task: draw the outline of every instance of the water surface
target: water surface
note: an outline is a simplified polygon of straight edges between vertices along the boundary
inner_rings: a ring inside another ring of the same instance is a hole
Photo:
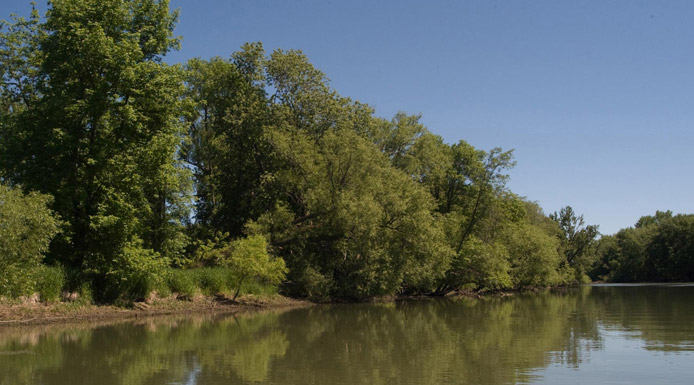
[[[105,325],[71,325],[25,328],[0,328],[0,385],[31,384],[73,385],[78,384],[179,384],[183,385],[252,384],[649,384],[690,384],[694,375],[694,285],[599,285],[563,291],[478,299],[453,299],[399,302],[395,303],[317,306],[311,308],[230,316],[162,318]]]

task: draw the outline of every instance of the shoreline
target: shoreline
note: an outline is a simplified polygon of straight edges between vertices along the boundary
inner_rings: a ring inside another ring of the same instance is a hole
[[[198,297],[188,301],[179,300],[175,298],[167,298],[144,302],[135,302],[132,307],[124,307],[112,305],[78,304],[80,303],[62,302],[49,304],[39,303],[0,303],[0,330],[7,327],[46,325],[50,324],[107,321],[123,321],[176,315],[233,314],[266,310],[299,308],[313,306],[312,302],[276,295],[247,295],[238,299],[235,303],[225,298],[211,297]]]
[[[306,300],[287,297],[278,294],[266,295],[249,295],[242,296],[235,302],[224,296],[198,296],[190,300],[180,300],[173,296],[134,303],[129,307],[110,305],[84,304],[77,302],[60,302],[47,304],[39,302],[0,302],[0,330],[7,327],[46,325],[60,323],[76,323],[110,321],[123,321],[157,317],[183,315],[215,315],[244,313],[268,310],[302,308],[323,304]],[[364,302],[391,302],[433,300],[444,298],[469,298],[478,299],[492,297],[510,297],[520,293],[537,292],[547,290],[567,290],[566,286],[557,288],[537,288],[530,290],[514,290],[479,292],[475,291],[459,291],[443,296],[411,295],[389,296],[372,298]],[[325,304],[355,303],[351,302],[334,301]]]

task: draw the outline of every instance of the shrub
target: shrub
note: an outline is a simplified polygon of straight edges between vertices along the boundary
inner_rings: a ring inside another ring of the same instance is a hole
[[[301,274],[297,276],[297,284],[305,290],[306,297],[314,301],[323,302],[330,300],[330,294],[333,288],[334,281],[319,272],[311,267],[307,267]]]
[[[41,266],[37,271],[36,278],[36,290],[39,294],[42,301],[45,302],[58,302],[65,283],[65,271],[60,267]]]
[[[197,272],[194,270],[186,270],[172,269],[169,273],[167,279],[167,285],[170,291],[179,295],[187,299],[192,299],[195,294],[196,286],[195,281]]]
[[[86,305],[91,304],[94,302],[93,295],[93,291],[91,286],[87,283],[83,283],[79,288],[78,292],[79,296],[77,301],[75,301],[79,304]]]
[[[213,295],[227,290],[225,269],[221,268],[201,268],[197,270],[198,280],[198,286],[205,295]]]
[[[138,240],[134,242],[129,242],[106,269],[105,276],[96,278],[95,284],[100,300],[108,302],[115,301],[132,301],[143,300],[153,290],[165,286],[168,271],[167,266],[167,259],[150,249],[142,248],[142,242]]]
[[[47,250],[52,238],[57,234],[59,227],[59,222],[54,214],[48,207],[52,199],[50,196],[34,193],[24,194],[19,187],[10,187],[0,182],[0,294],[15,298],[19,296],[31,294],[35,288],[35,275],[44,254]]]
[[[272,283],[255,277],[248,278],[240,282],[238,271],[227,267],[207,267],[203,268],[183,269],[168,269],[166,276],[166,287],[169,291],[177,294],[184,299],[192,299],[198,289],[203,295],[214,295],[218,293],[225,293],[231,290],[237,290],[242,293],[263,294],[272,294],[277,292],[277,287],[276,282]]]

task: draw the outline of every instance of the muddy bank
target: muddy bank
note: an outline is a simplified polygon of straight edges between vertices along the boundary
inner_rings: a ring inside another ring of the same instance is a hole
[[[56,323],[132,319],[169,315],[202,314],[213,314],[251,312],[266,309],[290,308],[312,306],[310,302],[288,298],[278,295],[260,296],[248,295],[233,301],[225,297],[198,297],[191,300],[182,300],[174,298],[167,298],[144,302],[138,302],[126,307],[122,307],[111,305],[101,305],[83,304],[75,302],[63,302],[50,304],[36,303],[24,303],[0,302],[0,328],[7,326],[50,324]]]

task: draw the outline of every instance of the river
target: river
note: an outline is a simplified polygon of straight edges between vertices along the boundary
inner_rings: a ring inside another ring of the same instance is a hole
[[[480,384],[690,384],[694,376],[694,284],[665,285],[594,285],[557,291],[497,297],[399,301],[394,303],[336,305],[319,305],[307,308],[236,315],[160,318],[105,324],[77,324],[0,328],[0,385],[41,384],[69,385],[152,384],[208,385],[227,384]]]

